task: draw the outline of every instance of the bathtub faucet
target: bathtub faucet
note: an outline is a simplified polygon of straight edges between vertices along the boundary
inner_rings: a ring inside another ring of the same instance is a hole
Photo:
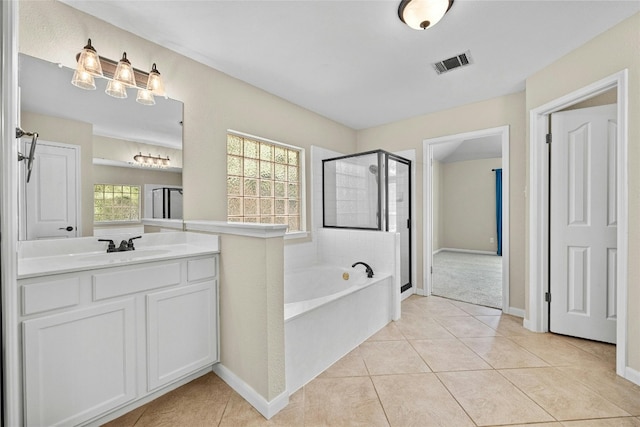
[[[357,262],[352,265],[352,268],[355,268],[356,265],[360,264],[364,266],[365,266],[366,270],[367,277],[369,278],[373,277],[374,273],[371,267],[367,264],[363,262]]]

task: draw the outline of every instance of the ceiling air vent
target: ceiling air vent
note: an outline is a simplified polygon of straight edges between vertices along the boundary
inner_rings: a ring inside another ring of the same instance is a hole
[[[441,61],[433,64],[433,66],[437,73],[440,74],[447,72],[460,67],[468,65],[471,63],[471,59],[470,52],[466,50],[466,52],[450,58]]]

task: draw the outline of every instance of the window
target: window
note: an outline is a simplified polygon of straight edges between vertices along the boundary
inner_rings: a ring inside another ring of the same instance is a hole
[[[299,148],[244,135],[230,133],[227,137],[227,178],[228,222],[237,222],[272,224],[287,224],[289,233],[302,231],[303,227],[301,202],[302,198],[302,164],[304,160],[304,151]]]
[[[125,222],[140,221],[140,186],[136,185],[126,185],[94,184],[94,222]]]

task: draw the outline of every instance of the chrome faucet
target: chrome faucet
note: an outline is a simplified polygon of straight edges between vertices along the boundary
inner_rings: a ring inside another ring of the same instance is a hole
[[[143,236],[136,236],[138,237],[133,237],[127,240],[126,239],[121,241],[120,245],[116,248],[114,241],[110,239],[98,239],[98,241],[102,241],[109,242],[107,249],[107,253],[116,252],[130,251],[135,250],[133,240],[141,238]]]
[[[352,268],[355,268],[356,265],[360,264],[364,266],[365,266],[366,270],[367,277],[370,278],[374,276],[374,273],[371,267],[367,264],[363,262],[357,262],[352,265]]]

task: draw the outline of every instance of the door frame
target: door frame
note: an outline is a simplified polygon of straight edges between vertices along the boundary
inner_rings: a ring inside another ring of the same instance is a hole
[[[627,165],[628,137],[628,70],[625,69],[582,88],[530,110],[529,177],[529,278],[529,298],[528,317],[523,324],[527,329],[537,332],[548,332],[549,307],[544,300],[544,294],[548,288],[548,274],[549,270],[548,257],[549,252],[548,181],[549,159],[545,138],[548,131],[549,118],[551,114],[615,88],[617,89],[617,119],[618,123],[617,136],[618,143],[617,164],[617,207],[618,217],[617,240],[618,253],[617,278],[617,331],[616,370],[617,374],[640,384],[640,376],[628,367],[627,352],[627,339],[628,327],[627,323],[628,261],[628,169]]]
[[[424,166],[423,181],[424,196],[423,203],[423,258],[424,271],[423,286],[423,295],[428,296],[432,294],[432,277],[430,273],[432,266],[432,254],[433,250],[431,236],[433,236],[433,214],[432,191],[431,187],[433,170],[431,161],[432,157],[433,145],[462,140],[473,139],[497,135],[501,137],[502,151],[502,191],[503,195],[502,202],[502,312],[522,317],[524,313],[520,310],[509,307],[509,270],[510,248],[509,239],[510,235],[509,200],[509,165],[509,125],[491,128],[423,140],[423,162]]]
[[[76,203],[75,207],[76,221],[76,237],[82,237],[82,217],[81,212],[82,210],[81,173],[80,169],[81,165],[81,147],[77,145],[63,143],[44,140],[38,140],[38,147],[46,145],[58,148],[73,150],[75,165],[75,179]],[[27,198],[26,193],[27,187],[26,179],[21,176],[19,182],[19,200],[20,214],[18,215],[19,225],[19,240],[27,240]]]
[[[3,97],[0,101],[0,127],[1,137],[0,162],[2,166],[0,173],[0,232],[2,236],[0,243],[0,280],[2,332],[2,346],[4,350],[2,357],[2,413],[4,425],[21,425],[21,415],[22,394],[20,388],[20,353],[18,329],[19,299],[17,280],[18,224],[17,216],[18,208],[18,180],[19,166],[17,161],[18,145],[15,136],[18,114],[18,2],[8,1],[0,5],[0,17],[2,24],[0,32],[0,71],[3,77],[1,81]]]
[[[401,293],[401,301],[417,293],[417,285],[416,281],[417,275],[417,243],[416,210],[417,203],[415,203],[416,197],[416,150],[414,149],[392,152],[393,155],[402,157],[410,161],[410,214],[411,220],[410,239],[411,243],[410,247],[411,259],[411,267],[410,274],[412,287]]]

